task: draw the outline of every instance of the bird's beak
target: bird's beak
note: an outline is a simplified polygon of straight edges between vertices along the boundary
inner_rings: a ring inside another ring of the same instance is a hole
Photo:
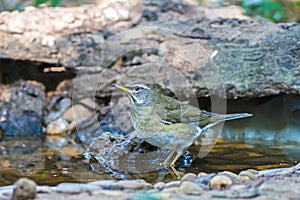
[[[126,92],[130,92],[131,90],[128,88],[127,87],[115,84],[112,85],[112,86]]]

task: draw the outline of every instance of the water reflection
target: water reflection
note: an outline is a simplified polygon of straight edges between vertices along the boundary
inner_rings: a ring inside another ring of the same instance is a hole
[[[113,157],[109,160],[101,162],[90,159],[90,163],[83,158],[82,154],[86,149],[81,146],[70,139],[59,137],[51,137],[46,142],[34,141],[1,141],[0,146],[0,186],[12,184],[20,177],[25,176],[34,180],[41,185],[55,185],[61,182],[84,182],[105,179],[125,179],[142,178],[150,182],[175,180],[173,176],[165,168],[159,165],[165,158],[168,152],[163,150],[146,147],[139,152],[131,155],[123,152],[118,152],[118,149],[113,149],[123,158],[118,161]],[[244,169],[252,168],[261,170],[263,169],[292,166],[300,160],[294,158],[290,159],[290,155],[299,155],[294,152],[298,145],[277,146],[273,143],[264,142],[259,144],[258,141],[249,144],[235,140],[218,140],[218,142],[207,156],[201,159],[194,157],[191,167],[187,167],[182,164],[176,169],[184,173],[191,172],[197,173],[202,172],[208,173],[226,170],[238,172]],[[199,150],[198,146],[191,146],[189,149],[192,155],[197,155]],[[134,152],[127,144],[128,151]],[[108,152],[108,155],[113,156],[112,152]],[[188,156],[180,162],[189,159]],[[98,160],[102,161],[100,154]],[[146,150],[151,153],[145,154]]]

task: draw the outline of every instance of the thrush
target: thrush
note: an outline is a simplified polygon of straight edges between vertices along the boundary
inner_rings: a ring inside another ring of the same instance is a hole
[[[203,132],[222,121],[243,118],[252,116],[252,114],[245,113],[231,114],[222,114],[212,113],[191,105],[185,104],[178,100],[160,93],[151,84],[141,83],[136,83],[128,85],[121,85],[113,84],[114,87],[125,92],[130,99],[131,109],[130,113],[133,126],[139,135],[147,142],[157,147],[172,150],[163,163],[165,166],[174,166],[177,160],[186,148],[193,144],[194,140],[200,136],[202,132]],[[177,151],[177,153],[170,165],[169,162]]]

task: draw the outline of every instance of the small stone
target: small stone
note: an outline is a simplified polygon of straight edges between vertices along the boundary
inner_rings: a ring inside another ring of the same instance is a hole
[[[38,186],[37,189],[37,193],[52,193],[53,191],[53,189],[49,186]]]
[[[58,118],[58,119],[53,121],[48,124],[46,128],[46,132],[49,134],[59,134],[67,132],[69,129],[69,123],[65,120],[62,118]]]
[[[124,9],[121,9],[117,11],[119,15],[119,17],[123,20],[128,20],[130,16],[130,14],[128,10]]]
[[[210,179],[216,175],[215,173],[209,173],[211,174],[204,175],[201,177],[195,180],[195,183],[199,185],[208,185],[210,180],[212,180]]]
[[[165,184],[165,188],[178,187],[180,185],[180,181],[172,181],[170,182],[169,182]]]
[[[219,172],[218,175],[225,175],[231,178],[232,179],[238,179],[238,175],[232,172],[228,171],[222,171],[224,172]]]
[[[278,186],[278,185],[274,183],[270,183],[266,182],[268,183],[264,183],[259,187],[259,191],[260,190],[264,192],[272,192],[277,190]]]
[[[81,99],[79,102],[85,106],[93,110],[99,109],[98,108],[99,106],[93,99],[89,98],[83,98],[85,99]]]
[[[217,187],[215,186],[225,187],[231,185],[232,185],[232,181],[228,176],[224,175],[217,175],[213,177],[210,181],[210,183],[209,181],[211,187]]]
[[[190,195],[201,195],[203,193],[203,189],[199,186],[196,184],[192,182],[187,181],[183,181],[185,182],[182,182],[179,188],[179,191],[185,194]]]
[[[177,187],[172,187],[168,188],[165,188],[161,191],[164,193],[172,193],[173,194],[178,192],[179,190],[179,188]]]
[[[82,105],[78,104],[75,105],[66,110],[62,117],[62,118],[71,123],[74,122],[78,125],[80,123],[86,119],[90,118],[92,114],[92,113],[89,109]]]
[[[49,112],[47,116],[46,115],[44,120],[46,124],[51,123],[49,122],[53,121],[61,116],[72,104],[72,102],[70,98],[62,98],[58,96],[55,96],[51,98],[48,108]]]
[[[111,8],[113,7],[109,7],[103,10],[104,17],[105,16],[108,20],[115,21],[119,20],[119,16],[115,9]]]
[[[250,177],[248,176],[238,176],[238,180],[241,181],[249,181],[250,179]]]
[[[253,174],[253,175],[257,175],[258,173],[258,171],[254,169],[247,169],[249,170],[245,170],[247,171]]]
[[[42,39],[41,44],[43,46],[48,46],[53,47],[56,43],[56,38],[53,36],[46,36]]]
[[[78,194],[84,192],[89,192],[99,190],[103,189],[102,188],[97,186],[91,185],[80,183],[60,183],[57,187],[56,192],[70,194]]]
[[[153,187],[151,184],[146,182],[147,181],[141,180],[124,180],[116,182],[116,185],[120,186],[120,188],[125,189],[137,190],[142,189],[149,189]]]
[[[160,190],[164,189],[166,184],[163,182],[159,182],[155,184],[154,185],[153,187],[158,190]]]
[[[98,180],[100,181],[96,181],[88,183],[86,184],[98,186],[102,188],[103,189],[120,189],[120,186],[116,185],[116,181],[112,180]]]
[[[24,8],[25,13],[26,11],[30,11],[28,12],[33,11],[37,10],[37,8],[33,6],[27,6],[25,7]]]
[[[102,197],[98,199],[106,199],[105,197],[117,198],[120,199],[118,198],[122,199],[122,197],[126,196],[126,193],[121,191],[115,190],[99,190],[95,191],[91,194],[94,196],[100,196]],[[102,196],[106,196],[104,197]]]
[[[15,200],[19,200],[34,199],[36,196],[37,190],[36,188],[37,186],[35,182],[27,178],[20,178],[14,185],[15,187],[13,193],[13,199]]]
[[[192,173],[188,173],[186,174],[182,177],[181,182],[189,181],[190,182],[194,182],[195,181],[197,177],[196,174]]]
[[[257,179],[256,174],[255,176],[252,172],[248,171],[242,171],[239,173],[239,177],[245,176],[250,178],[248,179],[255,180]],[[239,180],[241,180],[240,177]]]
[[[208,174],[204,172],[200,172],[197,176],[198,179],[203,177],[207,175]]]

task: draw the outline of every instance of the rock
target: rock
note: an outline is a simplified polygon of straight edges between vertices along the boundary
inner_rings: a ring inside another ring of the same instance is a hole
[[[15,186],[13,193],[13,200],[21,200],[34,199],[36,196],[37,190],[36,188],[37,186],[35,182],[27,178],[22,178],[15,182],[14,186]]]
[[[37,189],[37,193],[52,193],[53,192],[53,188],[50,186],[38,186]]]
[[[46,128],[46,132],[49,134],[59,134],[64,133],[70,130],[70,125],[66,120],[62,118],[59,118],[49,123]]]
[[[215,176],[215,173],[211,173],[206,175],[201,176],[201,178],[196,179],[195,182],[196,184],[203,185],[209,185],[209,183],[211,179],[211,178]]]
[[[107,199],[104,197],[109,197],[117,199],[121,199],[125,197],[127,194],[125,192],[117,190],[97,190],[92,192],[92,195],[98,197],[99,195],[99,199]]]
[[[92,112],[89,109],[82,105],[78,104],[75,105],[66,110],[62,117],[63,119],[67,121],[71,124],[77,125],[81,123],[83,121],[90,118],[92,116]]]
[[[78,102],[85,106],[89,108],[90,109],[95,110],[99,108],[99,106],[93,99],[89,98],[86,98],[82,99]]]
[[[98,180],[100,181],[96,181],[87,183],[88,184],[98,186],[102,188],[103,189],[120,189],[120,186],[116,185],[116,181],[112,180]]]
[[[199,179],[207,175],[208,174],[204,172],[200,172],[199,174],[198,172],[197,178]]]
[[[245,170],[247,171],[253,174],[253,175],[257,175],[259,172],[257,170],[253,169],[249,169]]]
[[[0,132],[4,132],[4,136],[13,136],[24,137],[34,139],[41,136],[42,132],[43,116],[45,103],[45,99],[44,86],[40,83],[33,81],[20,81],[11,85],[1,85],[0,90]]]
[[[130,173],[141,173],[152,172],[157,170],[162,169],[161,163],[165,160],[169,152],[168,150],[164,149],[160,149],[151,145],[147,143],[141,138],[130,134],[124,137],[124,136],[113,134],[109,132],[105,132],[99,137],[94,139],[87,150],[85,154],[87,159],[91,158],[93,155],[101,165],[102,171],[104,167],[110,170],[115,170],[117,174],[121,171],[125,171],[128,173],[122,174],[123,178],[125,175],[127,179],[130,179]]]
[[[238,179],[238,175],[232,172],[228,171],[222,171],[224,172],[219,172],[218,175],[225,175],[231,178],[232,180],[237,179]]]
[[[170,187],[168,188],[164,188],[162,191],[162,193],[173,193],[171,194],[178,193],[179,192],[179,188],[177,187]]]
[[[190,182],[194,182],[196,180],[197,176],[193,173],[188,173],[186,174],[182,177],[181,182],[189,181]]]
[[[153,185],[154,189],[160,190],[164,189],[166,184],[163,182],[158,182]]]
[[[47,116],[46,116],[44,121],[45,121],[46,124],[51,123],[49,122],[53,121],[58,118],[71,106],[72,102],[70,98],[61,97],[57,96],[53,96],[55,97],[52,97],[48,106],[48,110],[49,112]]]
[[[254,180],[258,179],[257,178],[257,176],[252,173],[257,173],[253,171],[249,171],[247,170],[245,171],[241,171],[239,174],[239,180],[248,179],[242,176],[250,177],[249,178],[249,179]]]
[[[181,182],[179,181],[171,181],[165,184],[165,188],[178,187],[179,186]]]
[[[99,190],[102,190],[102,188],[95,185],[91,185],[79,183],[61,183],[57,185],[56,192],[70,194],[78,194],[84,192],[91,192]]]
[[[147,181],[141,180],[122,180],[117,182],[116,183],[117,187],[118,186],[122,189],[138,190],[141,189],[149,189],[153,187],[151,184],[146,182]]]
[[[217,175],[213,177],[212,178],[209,183],[211,187],[216,187],[218,186],[224,188],[222,187],[226,187],[229,186],[233,184],[232,180],[227,176],[225,175]]]
[[[199,186],[196,184],[192,182],[186,181],[185,181],[180,184],[179,191],[185,194],[190,195],[201,195],[203,193],[203,189]]]

